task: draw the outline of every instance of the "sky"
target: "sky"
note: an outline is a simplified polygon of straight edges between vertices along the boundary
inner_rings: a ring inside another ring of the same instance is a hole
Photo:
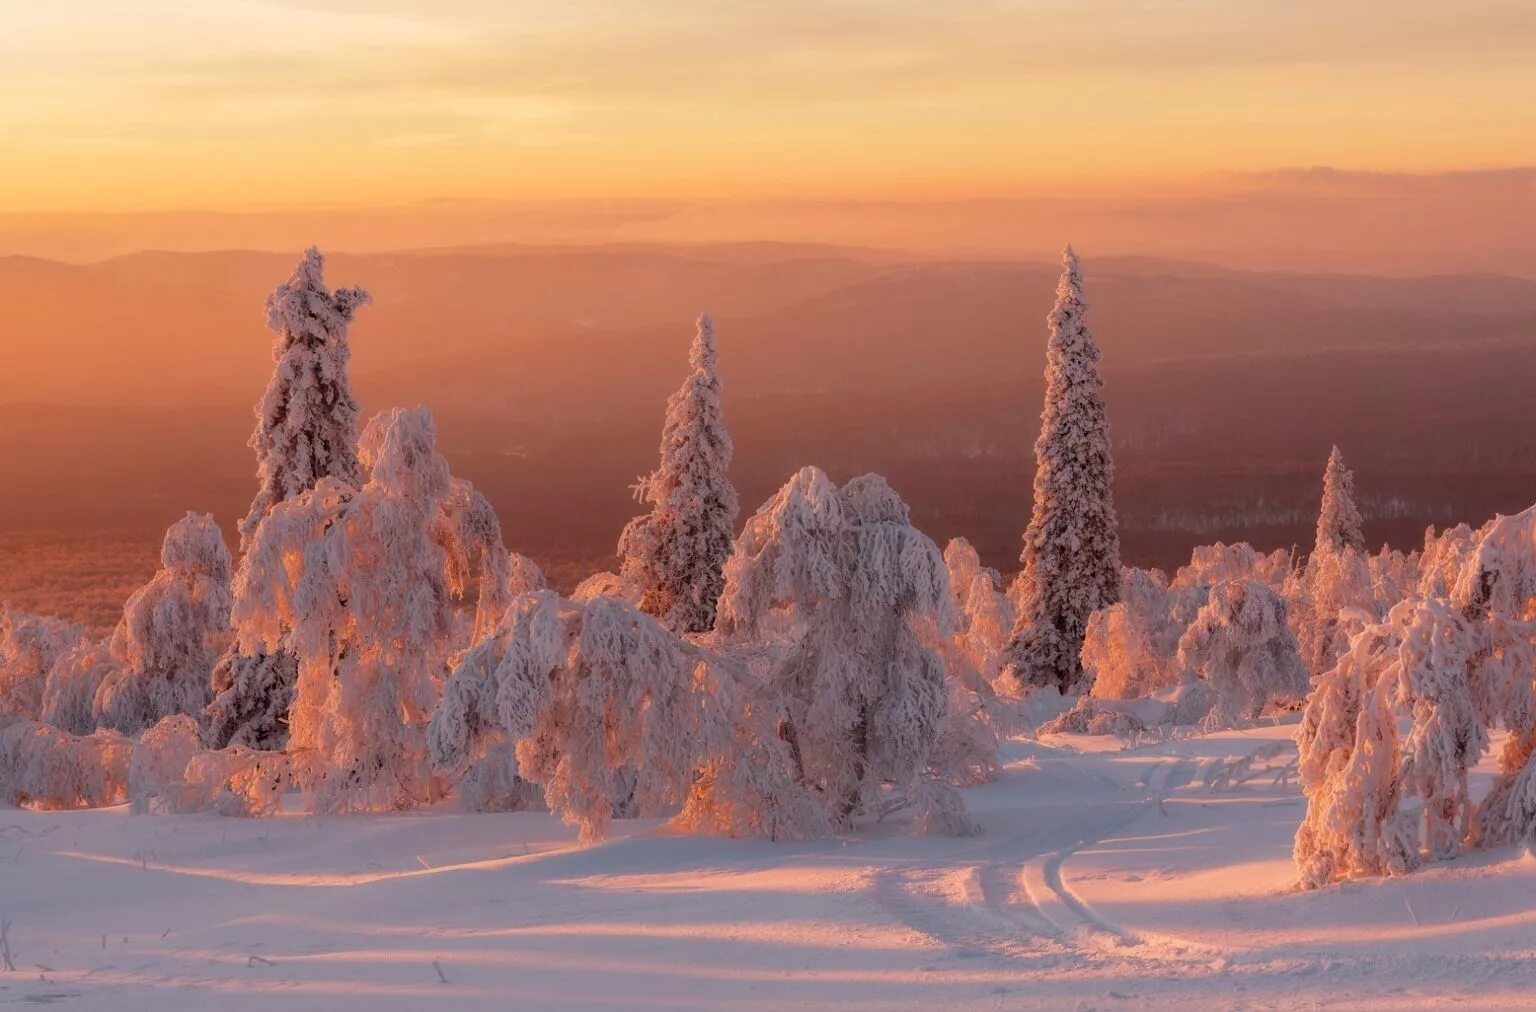
[[[1442,173],[1536,165],[1536,5],[1524,0],[1361,3],[1344,0],[967,0],[948,4],[922,0],[652,0],[438,0],[432,3],[340,0],[0,0],[0,214],[379,205],[438,200],[801,197],[949,199],[1076,193],[1196,193],[1259,173],[1319,166],[1364,173]]]

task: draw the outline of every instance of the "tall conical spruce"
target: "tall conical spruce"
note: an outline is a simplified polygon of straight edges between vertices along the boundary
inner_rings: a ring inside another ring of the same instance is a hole
[[[1024,537],[1016,597],[1021,607],[1008,649],[1008,669],[1019,688],[1054,685],[1065,692],[1075,688],[1081,674],[1080,651],[1091,612],[1117,602],[1120,585],[1120,551],[1112,493],[1111,445],[1098,365],[1100,353],[1086,324],[1081,267],[1076,253],[1067,245],[1054,307],[1047,318],[1049,328],[1041,431],[1035,445],[1036,467],[1032,516]]]
[[[278,286],[266,299],[267,324],[277,335],[272,349],[276,366],[264,395],[255,408],[257,423],[249,444],[256,453],[259,488],[246,517],[239,524],[242,551],[249,548],[261,524],[275,506],[310,490],[321,478],[334,477],[355,488],[361,484],[362,473],[358,455],[358,406],[349,388],[347,331],[357,309],[370,299],[361,288],[329,290],[324,285],[322,253],[314,247],[308,248],[288,281]],[[284,748],[288,735],[288,715],[298,673],[297,659],[285,649],[248,655],[231,648],[220,660],[214,672],[214,700],[204,711],[203,732],[206,743],[221,748],[232,743],[267,749]],[[245,559],[235,583],[243,579]]]
[[[1352,549],[1364,552],[1366,545],[1362,530],[1362,518],[1355,501],[1354,476],[1346,465],[1338,446],[1333,446],[1325,470],[1322,497],[1317,525],[1314,554]]]
[[[691,374],[669,401],[662,435],[658,468],[636,486],[637,499],[653,504],[651,512],[630,522],[619,541],[623,580],[637,591],[641,608],[678,633],[706,632],[714,626],[718,601],[723,585],[722,569],[731,549],[738,508],[737,494],[727,475],[733,450],[723,417],[715,335],[710,316],[700,315],[690,353]]]

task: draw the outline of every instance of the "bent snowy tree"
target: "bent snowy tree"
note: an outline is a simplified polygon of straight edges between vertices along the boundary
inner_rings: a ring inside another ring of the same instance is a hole
[[[426,729],[454,644],[453,602],[464,586],[454,575],[474,569],[474,561],[505,552],[499,544],[469,544],[448,511],[458,496],[446,462],[435,450],[435,429],[429,411],[396,409],[377,416],[361,442],[370,479],[359,489],[327,477],[310,491],[278,505],[260,526],[237,585],[234,619],[242,651],[252,653],[285,644],[298,659],[298,683],[292,711],[290,750],[295,756],[295,775],[316,810],[403,807],[435,798],[437,787],[426,758]]]
[[[926,772],[948,706],[944,666],[938,653],[921,642],[917,624],[925,619],[950,636],[956,623],[955,604],[943,559],[934,543],[911,525],[907,507],[881,477],[865,474],[839,489],[819,469],[803,468],[747,522],[727,567],[720,631],[728,637],[765,639],[771,652],[768,680],[784,698],[787,716],[783,734],[795,753],[798,778],[819,793],[835,818],[845,823],[875,803],[883,782],[920,806],[920,819],[940,831],[961,832],[970,829],[955,793]]]
[[[1019,610],[1008,650],[1009,672],[1016,687],[1055,686],[1065,692],[1076,687],[1081,671],[1080,652],[1090,614],[1118,601],[1120,578],[1119,542],[1112,498],[1112,467],[1109,431],[1098,367],[1100,353],[1087,326],[1080,262],[1070,246],[1065,249],[1056,303],[1050,314],[1042,424],[1035,448],[1034,506],[1024,537],[1016,594]]]

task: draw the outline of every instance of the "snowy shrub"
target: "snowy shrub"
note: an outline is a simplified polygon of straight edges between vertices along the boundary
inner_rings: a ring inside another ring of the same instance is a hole
[[[1069,245],[1065,250],[1056,303],[1048,318],[1050,333],[1047,348],[1045,404],[1036,449],[1033,514],[1025,533],[1018,584],[1017,621],[1008,648],[1009,673],[1014,687],[1021,691],[1037,686],[1055,686],[1065,693],[1075,687],[1081,673],[1080,652],[1090,614],[1117,601],[1120,579],[1119,542],[1111,491],[1112,476],[1111,445],[1098,368],[1100,353],[1084,321],[1085,309],[1079,260]]]
[[[89,641],[83,639],[56,661],[48,673],[44,689],[41,720],[73,735],[90,734],[97,726],[94,704],[99,686],[110,678],[121,678],[120,666],[111,653],[110,640]]]
[[[1372,593],[1377,609],[1384,613],[1402,601],[1418,597],[1422,575],[1417,552],[1406,554],[1384,546],[1380,552],[1367,558],[1371,581]]]
[[[1291,570],[1291,557],[1282,549],[1263,555],[1246,542],[1229,545],[1219,542],[1209,546],[1198,546],[1192,550],[1190,563],[1178,569],[1168,586],[1177,589],[1208,587],[1233,580],[1254,580],[1279,591]]]
[[[1178,643],[1177,662],[1187,679],[1203,679],[1212,689],[1215,701],[1206,724],[1212,727],[1239,726],[1255,719],[1267,704],[1301,700],[1307,693],[1308,683],[1295,640],[1288,627],[1285,600],[1263,584],[1249,580],[1225,582],[1212,588],[1208,599]]]
[[[504,812],[543,808],[543,795],[537,786],[519,776],[514,743],[502,736],[486,746],[481,756],[470,763],[457,785],[457,794],[465,810],[472,812]]]
[[[105,730],[77,737],[36,721],[18,721],[0,729],[0,799],[13,806],[28,806],[49,810],[98,807],[122,803],[126,796],[132,744],[117,733]]]
[[[785,733],[794,750],[799,780],[820,794],[835,819],[844,822],[872,806],[884,782],[906,797],[926,771],[949,702],[942,659],[919,636],[928,622],[942,636],[952,635],[956,616],[947,571],[936,546],[910,524],[907,507],[881,478],[867,474],[839,489],[817,468],[802,469],[749,519],[726,566],[726,590],[721,602],[720,625],[726,638],[749,639],[773,634],[774,657],[766,681],[783,698],[787,716]]]
[[[52,668],[83,639],[83,628],[58,619],[19,612],[5,604],[0,606],[0,714],[27,720],[36,720],[43,710],[46,681]]]
[[[1161,571],[1129,568],[1123,570],[1120,602],[1097,611],[1090,617],[1082,649],[1082,663],[1094,696],[1103,699],[1129,699],[1145,697],[1179,682],[1181,675],[1174,662],[1178,641],[1194,612],[1180,619],[1174,610],[1186,600],[1198,599],[1203,604],[1207,588],[1172,590]]]
[[[950,674],[974,691],[988,695],[1001,674],[1006,661],[1006,649],[1014,619],[1010,600],[1003,591],[1001,577],[995,570],[981,566],[978,554],[965,538],[954,538],[946,546],[943,557],[949,576],[957,619],[948,654]]]
[[[583,602],[565,601],[547,590],[518,597],[491,635],[465,653],[449,679],[428,733],[433,762],[452,772],[492,756],[508,742],[516,742],[516,769],[503,764],[496,775],[511,789],[511,774],[540,785],[547,805],[590,840],[605,835],[616,804],[631,802],[640,815],[664,815],[687,803],[681,823],[698,831],[737,835],[806,836],[820,832],[807,796],[789,779],[787,747],[775,737],[772,708],[751,707],[718,663],[624,600],[601,596]]]
[[[1081,696],[1072,708],[1044,723],[1038,729],[1038,734],[1072,734],[1096,736],[1113,736],[1123,738],[1133,738],[1144,730],[1143,724],[1135,715],[1128,712],[1107,707],[1088,696]]]
[[[1426,528],[1424,544],[1419,560],[1420,579],[1418,593],[1423,598],[1449,598],[1470,555],[1477,545],[1481,533],[1462,523],[1437,535],[1433,526]]]
[[[93,708],[96,724],[133,735],[171,714],[200,714],[209,702],[214,664],[230,643],[230,558],[219,529],[210,516],[189,513],[166,532],[162,549],[162,567],[148,583],[130,597],[109,645],[114,664],[96,691]]]
[[[584,578],[576,587],[571,596],[571,600],[579,602],[590,600],[599,597],[616,597],[633,601],[638,600],[638,594],[631,592],[619,575],[606,571]]]
[[[138,815],[157,807],[175,809],[175,801],[184,783],[187,764],[200,749],[198,724],[190,716],[174,715],[164,718],[141,735],[134,744],[128,775],[128,790],[133,812]]]
[[[638,589],[640,607],[678,633],[704,633],[713,628],[723,583],[722,568],[731,550],[738,505],[736,492],[728,477],[733,445],[724,426],[714,330],[709,316],[700,316],[689,358],[692,371],[682,387],[669,399],[657,469],[636,486],[637,500],[652,504],[651,513],[629,522],[619,541],[623,579]]]
[[[205,812],[234,817],[250,817],[276,814],[280,809],[282,798],[292,781],[292,764],[288,754],[233,746],[222,750],[200,750],[191,756],[184,770],[182,787],[176,796],[174,811],[184,813]]]

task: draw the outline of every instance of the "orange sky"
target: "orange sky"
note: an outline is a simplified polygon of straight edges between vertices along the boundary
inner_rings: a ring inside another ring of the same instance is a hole
[[[1437,171],[1536,163],[1536,4],[1521,0],[1360,3],[1349,0],[954,0],[713,0],[437,0],[433,3],[338,0],[0,0],[0,211],[81,211],[383,203],[440,198],[804,195],[941,197],[1194,187],[1208,174],[1323,164],[1356,170]]]

